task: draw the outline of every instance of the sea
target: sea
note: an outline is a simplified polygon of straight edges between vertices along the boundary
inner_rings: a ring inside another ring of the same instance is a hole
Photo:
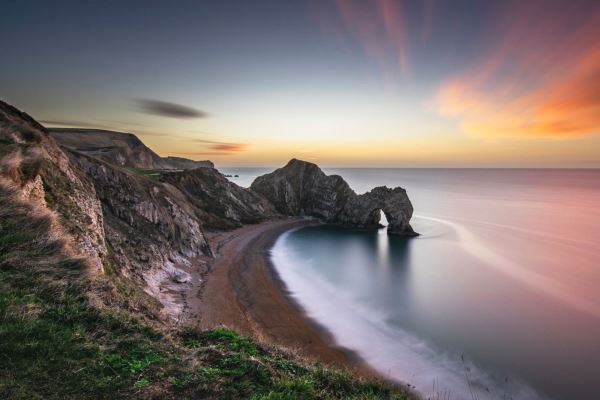
[[[350,230],[324,225],[292,230],[279,237],[270,254],[275,268],[292,297],[314,321],[332,334],[337,344],[356,352],[363,360],[387,378],[409,384],[429,399],[560,399],[600,400],[600,170],[556,169],[426,169],[324,168],[325,173],[341,175],[358,194],[382,185],[405,187],[415,209],[411,224],[420,235],[413,239],[387,235],[385,228],[371,231]],[[222,172],[236,176],[229,179],[246,188],[258,176],[273,169],[253,168],[222,168]]]

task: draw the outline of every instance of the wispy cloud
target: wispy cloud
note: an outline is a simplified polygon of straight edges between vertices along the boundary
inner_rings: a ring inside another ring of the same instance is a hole
[[[437,109],[441,114],[458,118],[465,133],[494,136],[571,138],[600,133],[600,8],[595,1],[582,8],[573,8],[533,0],[506,3],[506,9],[497,23],[493,42],[489,44],[489,50],[481,62],[462,74],[446,81],[440,88],[436,96]]]
[[[376,64],[386,84],[393,84],[410,76],[411,66],[409,58],[410,48],[410,32],[408,26],[407,2],[400,0],[376,0],[372,1],[352,0],[335,0],[333,10],[327,7],[327,3],[317,1],[313,8],[313,12],[320,27],[324,34],[335,38],[344,48],[348,49],[350,43],[357,43],[367,57]],[[421,7],[417,7],[422,29],[421,35],[423,39],[427,39],[431,32],[434,13],[434,0],[426,0]]]
[[[204,118],[209,115],[204,111],[183,105],[154,99],[134,99],[135,102],[140,112],[158,116],[183,119],[200,118]]]
[[[376,62],[386,81],[391,81],[397,78],[406,77],[409,71],[407,32],[405,28],[402,3],[391,0],[377,0],[373,2],[366,2],[358,0],[335,0],[337,11],[346,30],[361,46],[366,56]]]
[[[433,21],[434,19],[435,5],[434,0],[423,0],[424,6],[424,18],[422,26],[422,32],[421,34],[423,39],[428,39],[431,34]]]
[[[236,143],[224,142],[200,139],[195,139],[194,142],[197,143],[201,150],[190,151],[192,152],[179,153],[177,154],[200,155],[232,155],[247,150],[249,144],[240,143]]]

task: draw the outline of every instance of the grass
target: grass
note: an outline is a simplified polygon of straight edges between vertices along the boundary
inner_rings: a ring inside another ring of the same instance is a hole
[[[235,399],[239,398],[260,399],[408,399],[407,395],[399,392],[388,385],[359,378],[347,371],[331,369],[322,366],[302,363],[295,360],[288,354],[271,348],[266,348],[230,330],[224,329],[216,329],[211,331],[199,332],[193,330],[181,333],[185,345],[192,349],[198,349],[197,356],[206,365],[210,366],[197,369],[180,384],[180,389],[191,386],[207,388],[207,395]],[[210,387],[210,383],[217,384],[217,392]]]
[[[127,168],[127,169],[135,174],[156,182],[158,182],[159,178],[161,174],[165,170],[158,169],[154,169],[134,168]]]
[[[406,399],[407,395],[384,383],[358,378],[347,371],[335,370],[303,362],[285,352],[263,346],[226,328],[202,332],[192,329],[184,329],[174,332],[160,323],[131,311],[127,306],[101,305],[92,302],[89,294],[105,291],[116,291],[122,304],[126,304],[128,293],[113,284],[117,272],[99,277],[90,277],[85,261],[67,255],[67,243],[56,231],[56,218],[50,213],[20,202],[11,187],[0,185],[0,398],[13,399],[197,398],[202,399]]]

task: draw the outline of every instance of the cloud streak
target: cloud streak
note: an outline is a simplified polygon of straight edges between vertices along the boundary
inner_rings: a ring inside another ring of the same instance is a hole
[[[347,31],[361,46],[366,55],[377,63],[386,81],[392,81],[398,78],[405,78],[409,72],[407,31],[405,27],[402,3],[392,0],[377,0],[373,3],[354,0],[336,0],[336,9],[343,24]]]
[[[444,82],[439,89],[436,98],[437,110],[443,115],[458,118],[464,132],[477,135],[526,138],[539,137],[567,139],[600,133],[600,8],[593,1],[589,6],[575,10],[534,0],[525,2],[509,2],[497,25],[494,39],[483,59],[469,70]]]
[[[199,143],[202,150],[186,153],[181,153],[179,154],[198,155],[231,155],[242,152],[247,150],[248,146],[247,144],[240,143],[236,143],[222,142],[209,140],[199,139],[195,139],[194,142]]]
[[[411,67],[409,58],[411,33],[408,24],[410,18],[408,10],[409,3],[401,0],[375,0],[371,1],[353,0],[334,0],[332,9],[326,2],[314,2],[313,13],[320,28],[325,36],[333,37],[345,50],[349,50],[352,44],[358,44],[364,55],[376,65],[386,86],[390,87],[411,76]],[[425,0],[422,6],[418,5],[413,7],[419,23],[422,27],[419,34],[423,40],[427,39],[431,32],[434,13],[434,0]]]
[[[183,105],[154,99],[134,99],[139,111],[148,114],[158,116],[181,119],[205,118],[209,115],[204,111]]]

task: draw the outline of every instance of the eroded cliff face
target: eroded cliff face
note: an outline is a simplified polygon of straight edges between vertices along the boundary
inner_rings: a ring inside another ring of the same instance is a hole
[[[328,221],[334,219],[347,201],[354,193],[347,183],[339,176],[334,175],[328,176],[319,169],[316,164],[293,159],[286,166],[268,174],[258,177],[251,185],[251,190],[264,196],[272,203],[278,212],[287,215],[311,215]]]
[[[72,244],[74,251],[85,257],[94,271],[102,272],[104,259],[108,253],[104,231],[104,220],[101,203],[96,194],[93,184],[84,173],[73,166],[66,155],[49,136],[46,129],[26,114],[7,104],[0,101],[0,184],[16,186],[24,200],[33,202],[44,208],[49,208],[57,213],[62,230]]]
[[[92,152],[88,151],[89,140],[75,146],[78,136],[89,138],[85,133],[69,137],[70,148],[60,147],[46,129],[26,114],[0,101],[0,184],[16,188],[24,200],[34,202],[38,207],[55,212],[57,224],[72,246],[73,254],[84,257],[95,272],[117,274],[131,281],[161,302],[165,307],[168,315],[176,318],[184,306],[176,301],[177,293],[171,285],[165,290],[165,282],[176,286],[192,284],[188,271],[202,269],[203,259],[212,255],[203,228],[220,229],[234,228],[244,223],[259,222],[275,214],[272,206],[262,196],[237,186],[213,168],[204,168],[153,175],[139,175],[127,166],[148,163],[148,167],[164,167],[153,153],[149,153],[137,138],[114,133],[106,138],[93,137],[93,143],[111,143],[111,137],[117,135],[119,140],[126,140],[126,145],[109,146],[112,152],[107,156],[94,145]],[[132,160],[120,160],[133,148]]]
[[[365,194],[357,195],[341,177],[336,175],[328,176],[315,164],[293,158],[287,165],[271,173],[259,177],[251,184],[251,190],[264,196],[272,203],[277,211],[286,215],[307,215],[319,218],[327,222],[351,227],[364,228],[374,228],[379,226],[380,211],[384,212],[388,221],[388,233],[409,236],[416,235],[410,224],[413,211],[412,205],[404,189],[398,188],[377,187]]]
[[[216,230],[237,228],[244,224],[250,224],[262,222],[276,215],[274,208],[263,196],[247,189],[242,188],[231,182],[222,174],[214,169],[201,168],[192,170],[175,172],[163,172],[158,179],[173,191],[177,191],[186,198],[188,203],[197,210],[198,215],[206,228]]]
[[[187,205],[185,200],[174,196],[160,183],[145,179],[91,157],[72,152],[71,159],[92,181],[101,204],[105,222],[105,233],[111,254],[111,262],[124,275],[146,285],[146,290],[165,304],[174,305],[168,293],[161,291],[161,284],[167,281],[177,280],[188,281],[190,277],[179,267],[190,266],[194,259],[200,256],[212,254],[199,219],[193,209]]]

